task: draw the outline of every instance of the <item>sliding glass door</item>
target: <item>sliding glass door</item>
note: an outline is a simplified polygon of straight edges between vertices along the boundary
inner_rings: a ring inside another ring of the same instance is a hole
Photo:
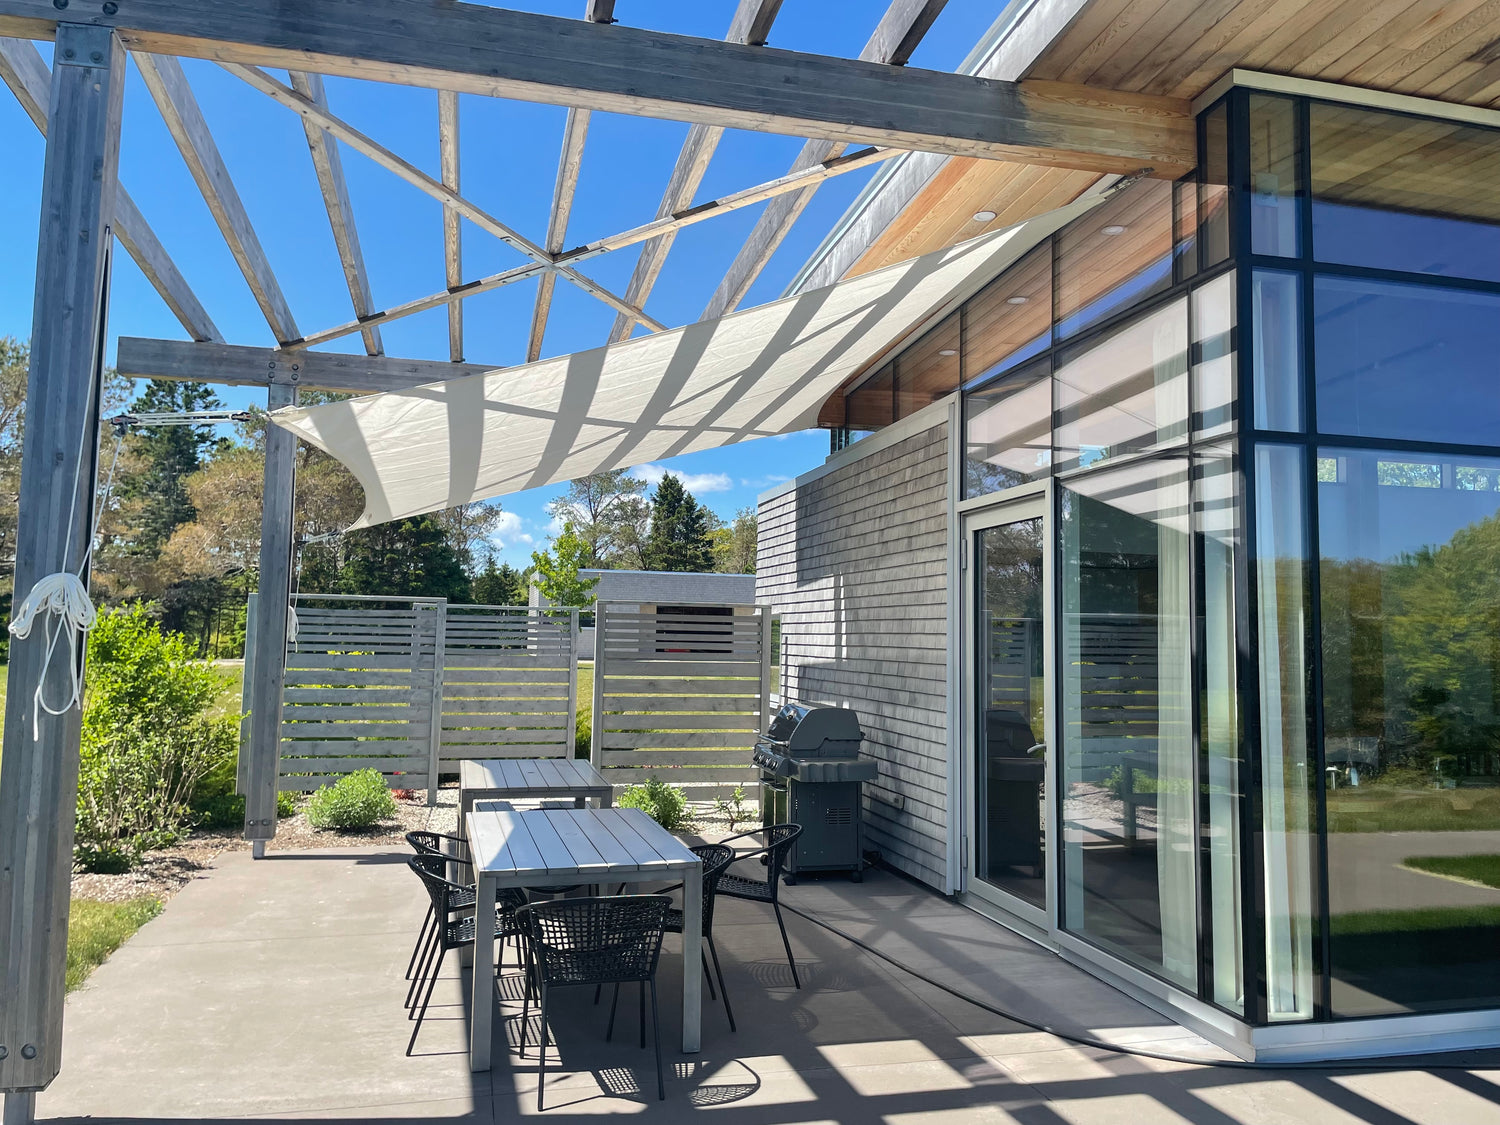
[[[965,524],[968,538],[969,665],[973,673],[969,723],[971,759],[970,891],[1045,926],[1049,879],[1047,792],[1049,668],[1045,627],[1050,565],[1044,500],[1040,497],[986,511]]]

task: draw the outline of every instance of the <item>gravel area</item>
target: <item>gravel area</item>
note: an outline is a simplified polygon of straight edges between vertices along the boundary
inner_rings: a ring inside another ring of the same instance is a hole
[[[121,875],[75,873],[72,878],[72,896],[115,903],[148,894],[164,902],[210,867],[221,853],[251,850],[251,843],[243,839],[238,830],[196,830],[185,840],[170,848],[147,852],[138,868]],[[411,800],[397,799],[397,816],[364,831],[319,830],[310,825],[301,811],[278,822],[276,837],[268,845],[268,851],[364,847],[386,845],[405,846],[404,833],[421,828],[451,834],[457,826],[458,786],[450,785],[439,790],[439,804],[429,807],[425,802],[425,793],[419,790]],[[728,822],[707,805],[693,804],[691,829],[683,833],[716,839],[730,832]],[[758,813],[750,821],[737,824],[738,832],[758,826]]]

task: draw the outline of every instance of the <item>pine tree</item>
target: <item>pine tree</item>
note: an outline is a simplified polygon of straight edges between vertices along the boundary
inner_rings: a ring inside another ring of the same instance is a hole
[[[141,429],[131,440],[132,451],[144,464],[140,470],[122,478],[117,489],[123,498],[142,500],[135,548],[139,553],[155,558],[177,528],[195,519],[196,511],[187,490],[187,478],[202,466],[204,455],[222,444],[209,426],[165,426]],[[130,407],[132,413],[178,413],[222,408],[222,403],[207,383],[152,380]]]
[[[526,583],[521,572],[508,564],[497,565],[491,557],[482,572],[472,580],[472,598],[475,604],[483,605],[512,606],[524,605],[527,601]]]
[[[650,528],[643,552],[646,569],[661,571],[704,572],[713,570],[713,553],[708,531],[708,513],[683,486],[679,478],[667,473],[659,483],[653,496]]]
[[[470,595],[470,582],[463,570],[458,553],[449,541],[440,523],[429,514],[353,531],[344,540],[344,561],[339,573],[339,592],[353,594],[444,597],[451,602],[466,602]]]

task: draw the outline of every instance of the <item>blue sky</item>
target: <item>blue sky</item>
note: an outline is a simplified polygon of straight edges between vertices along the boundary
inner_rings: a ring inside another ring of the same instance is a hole
[[[350,321],[352,311],[299,119],[213,64],[184,59],[186,71],[303,333]],[[268,346],[275,342],[134,66],[126,90],[120,175],[229,343]],[[545,236],[565,109],[467,96],[461,104],[462,191],[477,204],[539,243]],[[566,244],[573,246],[653,219],[687,126],[679,123],[595,113]],[[439,290],[444,284],[441,207],[347,147],[342,156],[376,303],[383,307]],[[0,88],[1,213],[7,217],[0,249],[0,335],[29,336],[44,144],[10,93]],[[640,471],[650,479],[665,469],[683,475],[699,498],[727,519],[766,488],[819,464],[828,453],[827,434],[814,431],[681,457]],[[695,321],[761,211],[754,207],[688,228],[678,238],[646,309],[670,327]],[[333,111],[434,176],[439,173],[435,92],[330,78],[327,91]],[[885,0],[784,0],[770,46],[855,57],[886,7]],[[523,362],[536,285],[528,281],[466,301],[466,359],[503,366]],[[773,301],[872,174],[868,169],[826,183],[741,307]],[[801,145],[800,139],[731,130],[724,136],[698,195],[699,202],[784,174]],[[125,252],[116,253],[110,320],[111,347],[119,334],[182,339],[184,332]],[[911,65],[952,71],[998,16],[1004,0],[950,0]],[[634,26],[721,39],[735,8],[734,0],[619,0],[616,16]],[[564,282],[558,284],[543,354],[548,357],[596,347],[606,340],[615,312]],[[547,502],[560,487],[509,495],[498,549],[503,560],[522,565],[548,535]],[[384,327],[385,352],[395,356],[447,358],[446,313],[436,309]],[[521,256],[465,221],[464,275],[474,278],[522,263]],[[589,262],[585,271],[619,293],[625,289],[638,250],[628,249]],[[584,0],[519,0],[506,6],[574,17]],[[263,391],[224,387],[220,394],[231,407],[265,402]],[[357,350],[358,336],[330,344],[326,350]]]

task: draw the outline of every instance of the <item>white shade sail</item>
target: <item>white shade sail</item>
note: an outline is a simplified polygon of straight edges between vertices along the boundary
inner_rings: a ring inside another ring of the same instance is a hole
[[[1095,194],[1023,223],[831,286],[693,325],[575,354],[411,389],[272,413],[272,421],[328,452],[350,469],[364,487],[367,508],[352,527],[363,527],[651,461],[810,428],[827,396],[933,315],[974,293],[1052,232],[1103,200]]]

